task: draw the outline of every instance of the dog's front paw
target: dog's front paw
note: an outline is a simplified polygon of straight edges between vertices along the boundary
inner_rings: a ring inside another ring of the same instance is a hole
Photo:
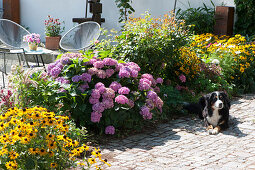
[[[218,131],[214,129],[211,129],[208,131],[210,135],[214,135],[218,134]]]
[[[215,127],[214,129],[209,129],[208,131],[210,135],[215,135],[219,133],[220,129],[219,127]]]

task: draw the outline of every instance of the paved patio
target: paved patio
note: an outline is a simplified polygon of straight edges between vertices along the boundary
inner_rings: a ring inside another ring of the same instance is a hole
[[[118,170],[127,170],[131,169],[154,170],[165,169],[169,170],[176,169],[242,169],[255,169],[255,95],[247,95],[237,100],[232,102],[230,113],[231,114],[230,123],[230,128],[226,131],[217,135],[208,135],[200,120],[188,118],[180,118],[158,126],[155,130],[151,130],[142,134],[134,135],[122,140],[115,140],[104,146],[101,146],[103,156],[113,165],[105,169]]]

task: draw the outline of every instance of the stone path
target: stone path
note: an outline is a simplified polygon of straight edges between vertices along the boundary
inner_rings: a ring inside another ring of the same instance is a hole
[[[105,169],[114,170],[127,170],[131,169],[140,170],[158,170],[165,169],[169,170],[176,169],[227,169],[255,169],[255,95],[247,95],[236,101],[232,102],[230,113],[230,128],[224,132],[217,135],[208,135],[200,120],[188,118],[181,118],[164,124],[160,124],[155,130],[144,133],[131,136],[125,139],[112,141],[105,146],[101,146],[103,157],[108,159],[108,162],[112,164],[112,166]]]

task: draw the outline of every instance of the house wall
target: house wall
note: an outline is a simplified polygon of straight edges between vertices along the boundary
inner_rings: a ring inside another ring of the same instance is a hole
[[[77,24],[72,22],[72,18],[77,18],[85,16],[85,4],[86,0],[24,0],[20,0],[21,22],[22,26],[28,27],[30,32],[39,33],[44,41],[44,21],[49,14],[55,18],[59,18],[60,20],[65,22],[65,32]],[[135,12],[134,16],[139,16],[146,11],[150,11],[151,15],[157,17],[166,13],[174,8],[174,0],[133,0],[132,5],[136,12]],[[118,9],[115,4],[115,0],[101,0],[103,6],[103,10],[102,17],[106,19],[106,22],[102,24],[102,27],[109,29],[113,28],[119,30],[122,24],[118,23],[119,14]],[[189,7],[189,1],[191,7],[197,7],[201,6],[204,2],[207,6],[211,6],[210,0],[178,0],[177,4],[177,8],[185,9]],[[234,6],[234,0],[212,0],[215,5],[221,5],[222,3],[228,6]],[[92,16],[89,13],[88,16]]]

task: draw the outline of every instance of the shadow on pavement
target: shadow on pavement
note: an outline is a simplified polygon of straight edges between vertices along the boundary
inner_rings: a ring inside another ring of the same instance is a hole
[[[229,124],[229,128],[225,131],[221,132],[225,135],[231,135],[236,137],[239,138],[247,136],[248,134],[243,133],[240,129],[239,130],[238,124],[243,123],[239,120],[241,119],[235,118],[237,117],[230,116]]]

